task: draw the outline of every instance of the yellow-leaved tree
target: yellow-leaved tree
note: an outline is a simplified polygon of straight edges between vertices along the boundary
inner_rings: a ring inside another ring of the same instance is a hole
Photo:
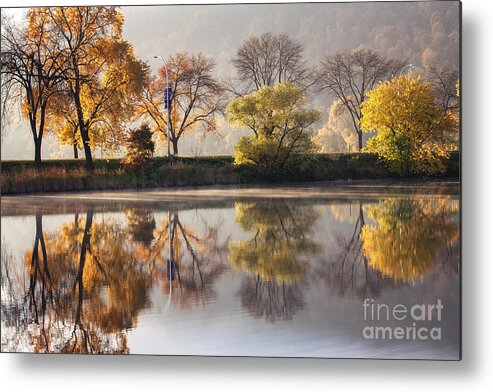
[[[283,82],[272,86],[263,86],[252,94],[237,98],[232,98],[226,110],[229,124],[248,128],[253,131],[253,135],[242,137],[235,147],[235,164],[254,164],[269,169],[281,169],[297,163],[305,155],[315,151],[315,145],[311,139],[311,126],[320,119],[321,115],[318,110],[307,108],[307,95],[299,86],[290,82]]]
[[[429,83],[425,83],[420,76],[405,75],[382,83],[368,93],[368,98],[362,105],[361,129],[365,132],[378,132],[367,143],[365,150],[371,152],[375,152],[388,163],[390,170],[400,175],[404,175],[412,173],[425,174],[432,174],[443,173],[446,169],[446,163],[452,149],[456,148],[454,141],[454,135],[457,131],[457,118],[449,113],[444,114],[442,109],[436,105],[436,98]]]
[[[140,96],[145,75],[147,71],[147,65],[138,59],[135,55],[132,45],[125,41],[109,40],[102,44],[99,51],[101,70],[101,76],[92,80],[86,79],[80,89],[80,102],[85,125],[88,135],[88,144],[91,149],[98,147],[110,154],[119,150],[125,141],[127,125],[133,115],[135,102]],[[74,158],[78,158],[78,150],[85,150],[83,138],[81,134],[76,102],[73,98],[73,92],[68,84],[66,89],[57,94],[56,99],[51,100],[48,111],[52,130],[56,133],[59,143],[63,145],[73,146],[74,152]]]
[[[59,87],[60,92],[50,105],[51,124],[59,136],[60,141],[84,150],[87,169],[93,170],[92,149],[96,146],[114,149],[119,147],[124,138],[123,126],[132,116],[134,103],[141,91],[143,82],[148,71],[147,64],[137,59],[134,53],[132,45],[122,38],[123,15],[116,7],[43,7],[29,10],[29,17],[31,21],[44,20],[42,30],[50,32],[47,39],[54,42],[58,56],[54,66],[63,64],[63,85]]]

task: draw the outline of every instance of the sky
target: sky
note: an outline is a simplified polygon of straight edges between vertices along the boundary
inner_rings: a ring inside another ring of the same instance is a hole
[[[305,59],[312,65],[318,65],[325,55],[348,49],[365,48],[377,49],[381,55],[420,65],[433,62],[459,66],[459,3],[455,1],[437,1],[431,2],[320,3],[290,4],[253,4],[154,6],[125,6],[121,8],[125,18],[124,38],[133,44],[137,55],[144,61],[148,61],[154,73],[161,64],[152,57],[156,55],[165,56],[184,51],[191,53],[201,51],[213,57],[216,61],[215,76],[220,79],[235,76],[231,61],[244,38],[268,32],[277,33],[287,33],[290,37],[303,43]],[[229,127],[223,119],[220,124],[222,136],[203,139],[201,132],[196,132],[180,141],[180,153],[184,155],[231,154],[235,143],[247,131]],[[34,155],[34,145],[27,123],[17,123],[4,130],[1,148],[2,159],[31,159]],[[54,136],[48,135],[43,142],[43,158],[71,157],[71,148],[59,148]],[[334,98],[321,94],[311,94],[311,104],[326,114]],[[14,14],[17,20],[22,21],[23,9],[6,9],[6,13]],[[164,154],[164,145],[157,150],[157,155]],[[315,128],[321,128],[326,116]],[[100,156],[97,150],[95,156]]]

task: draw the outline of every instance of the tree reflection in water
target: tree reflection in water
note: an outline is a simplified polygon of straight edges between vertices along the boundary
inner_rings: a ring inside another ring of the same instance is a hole
[[[331,293],[341,296],[369,297],[378,296],[384,289],[413,282],[417,279],[423,280],[425,273],[431,272],[435,266],[439,266],[441,273],[457,273],[459,262],[459,227],[456,217],[458,210],[458,203],[446,198],[433,199],[385,199],[377,203],[340,203],[331,206],[331,213],[337,220],[353,225],[349,235],[340,234],[337,238],[339,250],[330,257],[320,259],[312,274],[315,281],[321,280],[325,282]]]
[[[320,247],[312,240],[313,226],[319,215],[311,205],[282,201],[266,201],[235,204],[236,220],[244,232],[253,233],[253,238],[247,240],[231,241],[229,247],[231,264],[234,268],[250,273],[244,279],[240,292],[242,303],[254,316],[272,321],[280,319],[286,320],[292,318],[295,312],[303,306],[303,296],[300,281],[305,275],[308,265],[308,258],[320,252]]]
[[[397,282],[413,282],[418,279],[422,281],[426,272],[430,272],[436,263],[440,252],[445,248],[453,249],[459,238],[459,227],[455,218],[458,212],[458,202],[451,203],[449,199],[428,199],[410,200],[388,199],[367,207],[368,216],[374,223],[363,228],[361,235],[363,243],[363,253],[369,258],[371,267]]]
[[[379,294],[383,288],[388,286],[390,282],[383,279],[380,273],[369,267],[367,258],[362,251],[363,244],[361,234],[366,224],[363,203],[359,201],[353,202],[334,202],[330,207],[330,213],[338,222],[351,225],[349,234],[339,233],[335,235],[336,246],[328,256],[320,258],[312,273],[313,280],[324,282],[331,294],[345,297],[358,297],[375,296]]]
[[[226,270],[225,256],[227,252],[227,239],[221,242],[218,232],[222,222],[211,225],[204,221],[202,233],[199,233],[198,227],[193,227],[182,223],[178,212],[169,214],[169,219],[161,222],[160,226],[156,231],[156,240],[150,253],[156,256],[148,258],[153,265],[152,274],[158,278],[161,283],[163,293],[169,293],[173,304],[185,308],[198,305],[205,305],[215,298],[217,294],[214,289],[215,280]],[[171,282],[170,281],[170,267],[174,269]],[[173,267],[171,267],[170,256],[173,263]],[[162,264],[157,266],[157,260]]]
[[[93,211],[89,209],[84,220],[76,217],[75,222],[61,225],[57,233],[47,238],[46,255],[41,266],[29,270],[30,284],[28,292],[29,298],[29,314],[35,317],[33,321],[36,326],[32,332],[33,345],[36,351],[76,352],[87,353],[101,352],[124,353],[128,352],[124,332],[134,325],[139,311],[147,306],[149,282],[142,267],[130,251],[127,242],[127,232],[118,222],[111,219],[98,223],[93,222]],[[36,259],[36,241],[35,248],[26,254],[26,261]],[[45,237],[43,232],[39,231],[36,236]]]
[[[11,257],[2,254],[2,274],[8,278],[11,293],[24,292],[24,298],[11,296],[8,306],[2,302],[2,318],[5,326],[15,326],[11,337],[2,332],[2,346],[6,340],[10,348],[23,345],[36,352],[129,353],[125,333],[136,325],[137,318],[141,311],[150,306],[150,289],[156,283],[165,286],[168,279],[163,267],[166,263],[170,245],[176,262],[178,275],[174,300],[174,305],[187,307],[193,304],[203,304],[214,295],[212,287],[214,281],[226,267],[218,255],[224,254],[227,249],[226,244],[219,244],[217,227],[205,225],[204,235],[200,236],[181,222],[178,213],[171,214],[172,243],[156,228],[153,212],[145,209],[126,210],[127,226],[116,218],[106,217],[95,222],[93,210],[89,209],[84,219],[75,214],[74,220],[60,225],[55,233],[49,235],[43,231],[43,215],[36,214],[36,228],[33,248],[25,253],[25,266],[29,283],[24,289],[22,274],[15,275]],[[161,227],[168,228],[171,221],[162,221]]]
[[[149,209],[145,208],[133,208],[126,211],[126,215],[128,231],[130,235],[132,240],[138,243],[142,243],[146,248],[150,247],[152,242],[154,238],[154,231],[156,228],[156,224],[153,211]]]
[[[271,322],[292,319],[309,299],[304,293],[320,282],[331,294],[347,297],[379,296],[385,288],[398,288],[421,280],[431,273],[435,283],[446,275],[456,276],[459,269],[459,243],[458,202],[447,197],[408,199],[398,198],[369,201],[261,199],[233,204],[239,229],[228,237],[220,227],[227,227],[219,217],[212,225],[207,215],[191,211],[157,211],[143,206],[133,207],[118,214],[97,214],[89,207],[85,213],[76,213],[53,231],[44,232],[42,213],[35,214],[35,235],[29,250],[21,249],[25,261],[18,264],[2,245],[2,333],[2,349],[14,351],[108,353],[128,353],[127,332],[134,328],[142,311],[154,305],[187,309],[208,304],[217,299],[218,280],[229,267],[243,272],[238,293],[243,308],[251,316]],[[338,233],[335,241],[325,239],[319,223],[334,222],[338,221],[334,227],[327,227],[328,235]],[[330,211],[330,217],[321,215],[322,211]],[[151,298],[162,301],[151,305]],[[174,274],[169,274],[172,263]]]

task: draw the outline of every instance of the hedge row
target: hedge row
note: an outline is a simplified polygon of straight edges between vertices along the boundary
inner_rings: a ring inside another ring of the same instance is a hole
[[[19,194],[43,192],[57,192],[165,187],[176,186],[192,186],[226,184],[237,184],[271,182],[296,182],[396,178],[378,158],[375,154],[363,153],[342,153],[340,154],[318,154],[307,158],[295,168],[270,173],[245,165],[239,166],[233,165],[233,158],[229,156],[197,157],[178,157],[171,162],[166,158],[155,158],[153,168],[146,172],[127,172],[122,169],[119,159],[95,160],[96,171],[91,174],[84,169],[84,160],[45,160],[40,170],[35,170],[33,161],[1,161],[0,185],[2,194]],[[457,178],[460,174],[460,154],[456,152],[451,155],[446,173],[439,177]]]

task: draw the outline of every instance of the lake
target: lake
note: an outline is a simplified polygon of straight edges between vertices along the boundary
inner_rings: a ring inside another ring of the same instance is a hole
[[[312,184],[297,186],[192,188],[133,192],[104,192],[2,197],[1,210],[2,243],[1,320],[1,351],[185,355],[458,359],[460,352],[460,229],[459,184],[455,182],[401,183],[388,182],[375,185],[370,183]]]

